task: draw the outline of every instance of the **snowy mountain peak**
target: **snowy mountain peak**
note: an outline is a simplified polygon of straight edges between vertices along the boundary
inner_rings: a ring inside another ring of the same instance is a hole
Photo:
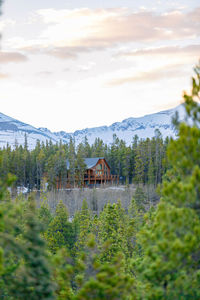
[[[126,119],[121,122],[116,122],[109,126],[105,126],[90,128],[86,128],[82,130],[78,130],[73,133],[68,133],[64,131],[56,132],[52,132],[47,128],[36,128],[5,115],[0,112],[0,147],[4,147],[8,143],[13,148],[17,140],[18,145],[23,145],[25,139],[24,137],[26,132],[29,148],[32,149],[36,146],[36,141],[46,142],[46,140],[50,140],[54,143],[61,141],[65,143],[69,142],[70,138],[74,138],[77,144],[83,141],[86,136],[90,144],[94,143],[95,138],[99,137],[106,143],[110,144],[113,140],[113,135],[116,134],[118,138],[125,140],[127,144],[131,143],[135,135],[144,139],[148,137],[150,138],[155,136],[155,130],[159,129],[164,138],[168,136],[176,136],[172,125],[171,120],[176,111],[179,113],[180,119],[184,119],[184,109],[183,105],[180,105],[175,108],[144,116],[135,118],[131,117]]]

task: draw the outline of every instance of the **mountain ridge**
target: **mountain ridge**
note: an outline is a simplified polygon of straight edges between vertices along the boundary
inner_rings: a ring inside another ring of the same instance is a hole
[[[182,103],[180,105],[174,108],[143,116],[144,117],[132,117],[125,119],[121,122],[116,122],[108,126],[103,126],[88,128],[86,128],[69,133],[64,131],[53,132],[46,128],[41,127],[37,128],[1,113],[0,114],[0,148],[4,147],[8,144],[13,148],[17,142],[18,145],[24,145],[24,137],[26,132],[29,149],[33,149],[35,146],[38,139],[42,142],[51,141],[54,143],[61,141],[65,143],[69,142],[70,138],[74,138],[77,144],[83,141],[86,136],[90,145],[93,143],[97,137],[101,138],[104,142],[109,144],[112,143],[113,138],[113,134],[117,134],[118,138],[125,140],[126,144],[130,144],[135,134],[137,134],[139,138],[155,137],[155,130],[159,129],[164,138],[167,136],[175,137],[175,132],[171,120],[176,111],[178,112],[181,120],[184,118],[184,109]]]

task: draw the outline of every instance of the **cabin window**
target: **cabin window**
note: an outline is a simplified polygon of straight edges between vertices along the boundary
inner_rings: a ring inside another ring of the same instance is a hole
[[[106,165],[104,165],[104,168],[106,176],[108,175],[108,169]]]
[[[96,168],[98,170],[102,170],[102,164],[98,164]]]
[[[102,171],[100,170],[96,170],[96,175],[102,175]]]

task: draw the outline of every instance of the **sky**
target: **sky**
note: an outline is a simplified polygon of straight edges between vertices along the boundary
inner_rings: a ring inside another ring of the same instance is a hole
[[[32,1],[22,0],[5,0],[2,9],[3,13],[0,20],[0,30],[2,34],[0,54],[0,112],[37,127],[45,127],[53,131],[61,131],[72,132],[76,130],[110,124],[131,117],[137,117],[171,108],[181,103],[183,91],[189,91],[194,68],[200,57],[200,0],[159,0],[143,0],[139,1],[133,0],[36,0]]]

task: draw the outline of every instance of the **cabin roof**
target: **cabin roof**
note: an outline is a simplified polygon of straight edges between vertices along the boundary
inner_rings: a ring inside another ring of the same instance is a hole
[[[94,158],[85,158],[84,161],[88,169],[92,168],[93,167],[98,163],[99,159],[106,159],[103,157],[98,157]]]
[[[103,157],[97,157],[95,158],[84,158],[84,162],[86,166],[87,169],[89,169],[93,167],[98,163],[99,159],[106,159]],[[69,169],[70,163],[69,165],[69,160],[67,160],[67,169]]]

